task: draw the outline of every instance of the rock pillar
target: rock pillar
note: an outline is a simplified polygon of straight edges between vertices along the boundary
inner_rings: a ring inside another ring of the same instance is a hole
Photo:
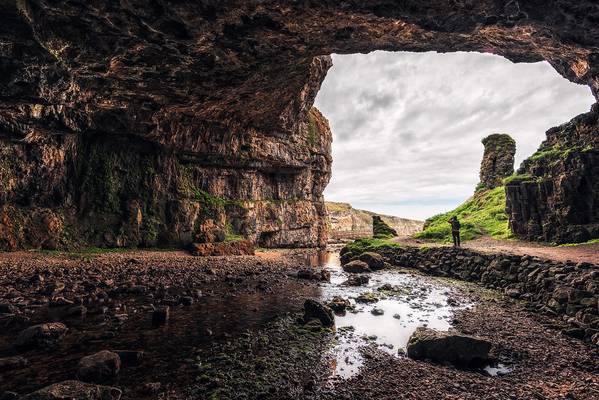
[[[484,153],[480,169],[480,182],[478,186],[479,189],[491,189],[502,185],[502,180],[514,173],[514,159],[516,148],[515,142],[508,134],[493,134],[486,137],[482,140],[484,147]]]

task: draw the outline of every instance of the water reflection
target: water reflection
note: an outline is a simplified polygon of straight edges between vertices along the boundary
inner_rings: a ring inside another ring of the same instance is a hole
[[[343,286],[350,274],[344,272],[340,265],[338,253],[329,253],[323,252],[309,259],[311,265],[320,265],[331,272],[331,283],[323,286],[323,300],[328,301],[337,296],[349,299],[354,309],[345,314],[336,316],[337,336],[337,343],[332,351],[336,360],[335,375],[344,378],[350,377],[357,373],[363,362],[361,350],[364,346],[373,345],[386,352],[395,356],[403,356],[409,337],[419,327],[428,327],[439,330],[448,330],[454,311],[471,306],[459,300],[453,288],[429,277],[413,275],[390,270],[384,270],[368,274],[370,280],[366,285],[357,287]],[[379,299],[371,303],[360,303],[355,300],[363,293],[371,293],[370,297]]]

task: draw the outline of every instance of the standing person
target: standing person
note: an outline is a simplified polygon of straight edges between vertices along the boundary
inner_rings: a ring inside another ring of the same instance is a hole
[[[448,222],[449,224],[450,222],[451,226],[453,243],[454,247],[460,247],[460,230],[461,226],[456,216],[451,217]]]

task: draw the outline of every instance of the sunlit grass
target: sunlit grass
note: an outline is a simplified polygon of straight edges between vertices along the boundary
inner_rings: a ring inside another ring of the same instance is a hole
[[[451,242],[451,225],[447,222],[451,217],[456,216],[461,224],[461,236],[462,240],[471,240],[482,236],[487,235],[497,238],[507,239],[512,237],[508,224],[508,216],[505,210],[506,203],[505,196],[505,188],[502,186],[489,190],[483,190],[478,192],[472,197],[454,210],[447,213],[437,215],[428,219],[425,224],[425,229],[415,235],[416,238],[447,242]]]
[[[399,243],[395,242],[392,238],[361,238],[349,243],[345,246],[351,253],[356,254],[360,254],[364,252],[371,251],[375,251],[380,249],[384,247],[394,247],[398,248],[402,247]]]

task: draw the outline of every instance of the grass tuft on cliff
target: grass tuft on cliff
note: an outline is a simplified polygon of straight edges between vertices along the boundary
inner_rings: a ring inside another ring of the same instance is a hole
[[[505,211],[506,200],[505,197],[505,188],[501,186],[493,189],[476,192],[472,197],[452,211],[434,216],[426,220],[425,225],[425,229],[415,235],[416,238],[447,242],[451,242],[451,225],[447,222],[452,216],[457,216],[461,224],[461,236],[462,240],[471,240],[482,236],[487,235],[497,238],[510,238],[511,234],[508,224],[508,217]]]

